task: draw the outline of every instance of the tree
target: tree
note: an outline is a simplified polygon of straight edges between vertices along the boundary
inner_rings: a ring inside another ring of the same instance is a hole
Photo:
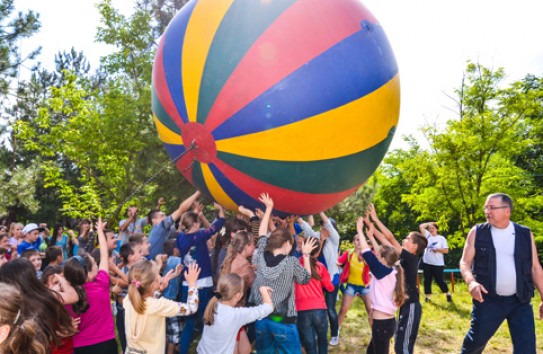
[[[404,166],[405,177],[412,182],[411,190],[403,198],[420,216],[420,220],[436,220],[443,231],[450,231],[449,242],[452,248],[463,246],[465,235],[473,225],[484,220],[482,206],[488,194],[500,191],[510,194],[517,202],[516,217],[536,230],[541,230],[542,222],[527,218],[526,207],[535,203],[540,210],[541,204],[532,175],[515,164],[515,157],[528,150],[533,142],[529,139],[519,139],[524,133],[527,127],[531,103],[527,92],[518,91],[518,83],[514,83],[508,88],[500,88],[504,75],[503,69],[492,71],[478,64],[469,63],[467,67],[466,74],[461,86],[456,92],[459,111],[458,118],[449,120],[444,131],[438,131],[435,127],[426,126],[424,130],[430,145],[430,150],[417,155]]]
[[[410,232],[418,230],[418,222],[420,214],[412,209],[410,205],[404,200],[404,196],[410,193],[414,181],[410,176],[406,176],[406,172],[418,167],[412,163],[417,156],[425,153],[413,137],[408,136],[403,139],[408,145],[408,150],[398,149],[389,152],[385,157],[383,162],[374,175],[376,190],[375,196],[373,202],[381,220],[398,238],[402,238]],[[421,170],[421,174],[425,173]]]
[[[52,86],[49,95],[39,108],[37,117],[28,121],[20,120],[17,126],[18,138],[22,140],[27,151],[37,152],[44,171],[44,186],[55,190],[62,202],[61,214],[76,218],[99,214],[106,215],[115,221],[126,201],[144,206],[153,205],[159,195],[177,203],[184,193],[176,192],[173,197],[168,198],[184,181],[175,170],[159,141],[150,115],[151,99],[150,93],[152,62],[155,45],[149,12],[137,8],[133,15],[128,18],[119,14],[111,5],[110,1],[104,1],[97,6],[103,19],[97,35],[98,40],[116,46],[118,50],[102,58],[100,71],[95,75],[88,75],[88,69],[82,56],[74,51],[57,56],[57,72],[53,77],[60,84]],[[156,177],[153,181],[148,181],[151,176]]]
[[[0,185],[0,194],[2,197],[0,200],[0,214],[8,214],[8,219],[12,219],[14,214],[22,208],[35,212],[39,209],[39,203],[35,197],[36,186],[35,182],[37,177],[38,169],[36,168],[25,168],[21,166],[17,166],[12,170],[8,169],[4,169]]]
[[[32,11],[25,13],[20,12],[13,16],[15,10],[14,0],[0,0],[0,93],[4,95],[7,94],[11,80],[16,76],[20,64],[26,60],[34,58],[39,52],[39,48],[31,52],[26,58],[22,58],[19,53],[18,42],[21,38],[29,37],[40,29],[39,16]]]
[[[352,240],[356,232],[356,221],[359,216],[363,216],[375,193],[376,186],[374,180],[370,179],[363,185],[357,189],[357,191],[348,197],[342,202],[333,207],[326,212],[328,217],[334,218],[338,227],[338,231],[342,235],[344,239]]]

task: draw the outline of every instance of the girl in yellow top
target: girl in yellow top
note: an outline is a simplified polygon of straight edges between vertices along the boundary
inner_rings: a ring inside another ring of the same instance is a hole
[[[170,279],[175,278],[179,275],[180,269],[175,272],[171,271],[162,279],[157,265],[153,262],[142,260],[134,265],[129,272],[129,279],[128,296],[122,301],[125,309],[125,323],[127,343],[126,354],[145,353],[149,354],[156,353],[164,353],[166,346],[166,317],[187,316],[196,312],[198,307],[198,291],[195,284],[201,270],[195,263],[189,266],[185,276],[189,288],[187,303],[180,303],[163,298],[155,298],[154,293],[162,287],[165,288]]]
[[[338,259],[338,265],[343,266],[343,271],[340,277],[340,284],[347,283],[343,294],[342,303],[340,312],[338,316],[338,324],[341,325],[347,313],[354,298],[358,295],[364,302],[367,313],[369,314],[371,307],[369,296],[369,286],[370,280],[369,269],[360,254],[362,249],[358,235],[356,235],[353,240],[354,248],[343,253]]]

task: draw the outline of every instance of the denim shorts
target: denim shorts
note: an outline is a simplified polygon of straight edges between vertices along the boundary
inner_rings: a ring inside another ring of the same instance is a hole
[[[349,283],[347,283],[344,293],[345,295],[354,296],[358,295],[362,296],[370,293],[368,292],[370,291],[369,286],[356,285]]]

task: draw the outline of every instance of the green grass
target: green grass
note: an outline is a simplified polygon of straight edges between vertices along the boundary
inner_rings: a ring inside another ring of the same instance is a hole
[[[463,339],[469,327],[471,318],[471,298],[464,283],[456,283],[453,295],[453,303],[448,303],[444,295],[437,288],[433,289],[432,303],[422,303],[422,318],[415,349],[416,353],[427,354],[459,353]],[[340,343],[337,347],[329,347],[329,353],[364,353],[371,336],[367,315],[361,300],[355,299],[341,328]],[[485,354],[500,353],[512,353],[512,346],[507,325],[505,322],[489,342],[484,352]],[[536,320],[537,352],[543,354],[543,321]],[[534,307],[534,312],[537,316],[540,302],[538,292],[532,303]],[[393,344],[391,344],[391,354],[393,351]],[[338,301],[338,312],[341,301]]]

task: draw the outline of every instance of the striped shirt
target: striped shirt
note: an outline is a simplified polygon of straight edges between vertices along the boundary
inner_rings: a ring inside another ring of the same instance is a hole
[[[295,297],[294,282],[301,284],[305,284],[309,283],[311,276],[295,257],[287,256],[277,265],[273,267],[269,267],[266,263],[264,255],[268,237],[262,236],[258,239],[256,253],[253,258],[253,262],[256,266],[256,277],[251,289],[250,299],[251,303],[258,305],[263,304],[259,290],[260,286],[268,286],[274,290],[271,294],[272,302],[274,306],[274,310],[273,314],[289,317],[295,317],[297,314],[295,307]]]

